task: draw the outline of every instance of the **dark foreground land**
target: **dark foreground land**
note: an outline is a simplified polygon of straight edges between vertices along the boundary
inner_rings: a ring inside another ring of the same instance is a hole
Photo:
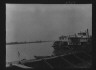
[[[8,67],[7,70],[41,70],[39,69],[44,70],[48,69],[46,70],[50,69],[48,70],[53,69],[58,69],[73,68],[91,68],[92,64],[91,62],[92,62],[91,58],[92,59],[90,54],[83,51],[81,52],[76,52],[72,54],[64,55],[66,56],[62,55],[57,57],[47,59],[43,59],[39,61],[31,62],[27,62],[23,64],[30,67],[32,67],[32,69],[28,69],[22,68],[16,66]]]

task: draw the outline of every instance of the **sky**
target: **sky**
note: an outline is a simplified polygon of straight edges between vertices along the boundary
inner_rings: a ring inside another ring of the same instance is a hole
[[[24,41],[28,41],[45,40],[57,40],[59,36],[64,35],[69,35],[80,32],[81,31],[83,31],[87,29],[88,27],[89,31],[89,32],[92,36],[92,4],[6,4],[6,42]]]

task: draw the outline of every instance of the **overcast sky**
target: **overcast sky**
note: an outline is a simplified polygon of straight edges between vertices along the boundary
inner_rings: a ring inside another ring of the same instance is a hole
[[[28,41],[45,40],[54,40],[58,39],[59,36],[63,35],[67,35],[77,33],[81,31],[83,31],[87,29],[88,28],[91,35],[92,33],[92,5],[90,4],[64,4],[66,5],[60,4],[55,5],[49,4],[6,4],[6,40],[7,42],[20,41]]]

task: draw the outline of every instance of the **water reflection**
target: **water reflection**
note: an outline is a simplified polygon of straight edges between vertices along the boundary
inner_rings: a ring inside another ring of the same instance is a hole
[[[48,56],[52,55],[54,50],[53,47],[50,47],[54,44],[52,43],[31,43],[29,44],[25,44],[11,45],[6,45],[6,62],[10,62],[15,61],[22,59],[35,59],[34,56],[34,55],[37,56],[35,55],[39,56],[37,55],[42,56]],[[20,57],[18,57],[18,50],[20,53]]]

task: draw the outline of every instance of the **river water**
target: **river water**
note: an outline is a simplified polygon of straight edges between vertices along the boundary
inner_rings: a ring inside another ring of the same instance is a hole
[[[34,56],[34,55],[37,56],[35,55],[40,56],[49,56],[53,54],[54,48],[52,47],[53,43],[54,42],[47,42],[45,43],[36,43],[24,44],[10,45],[6,45],[6,62],[10,62],[15,61],[22,59],[35,59]],[[18,50],[20,54],[20,57],[18,57]]]

